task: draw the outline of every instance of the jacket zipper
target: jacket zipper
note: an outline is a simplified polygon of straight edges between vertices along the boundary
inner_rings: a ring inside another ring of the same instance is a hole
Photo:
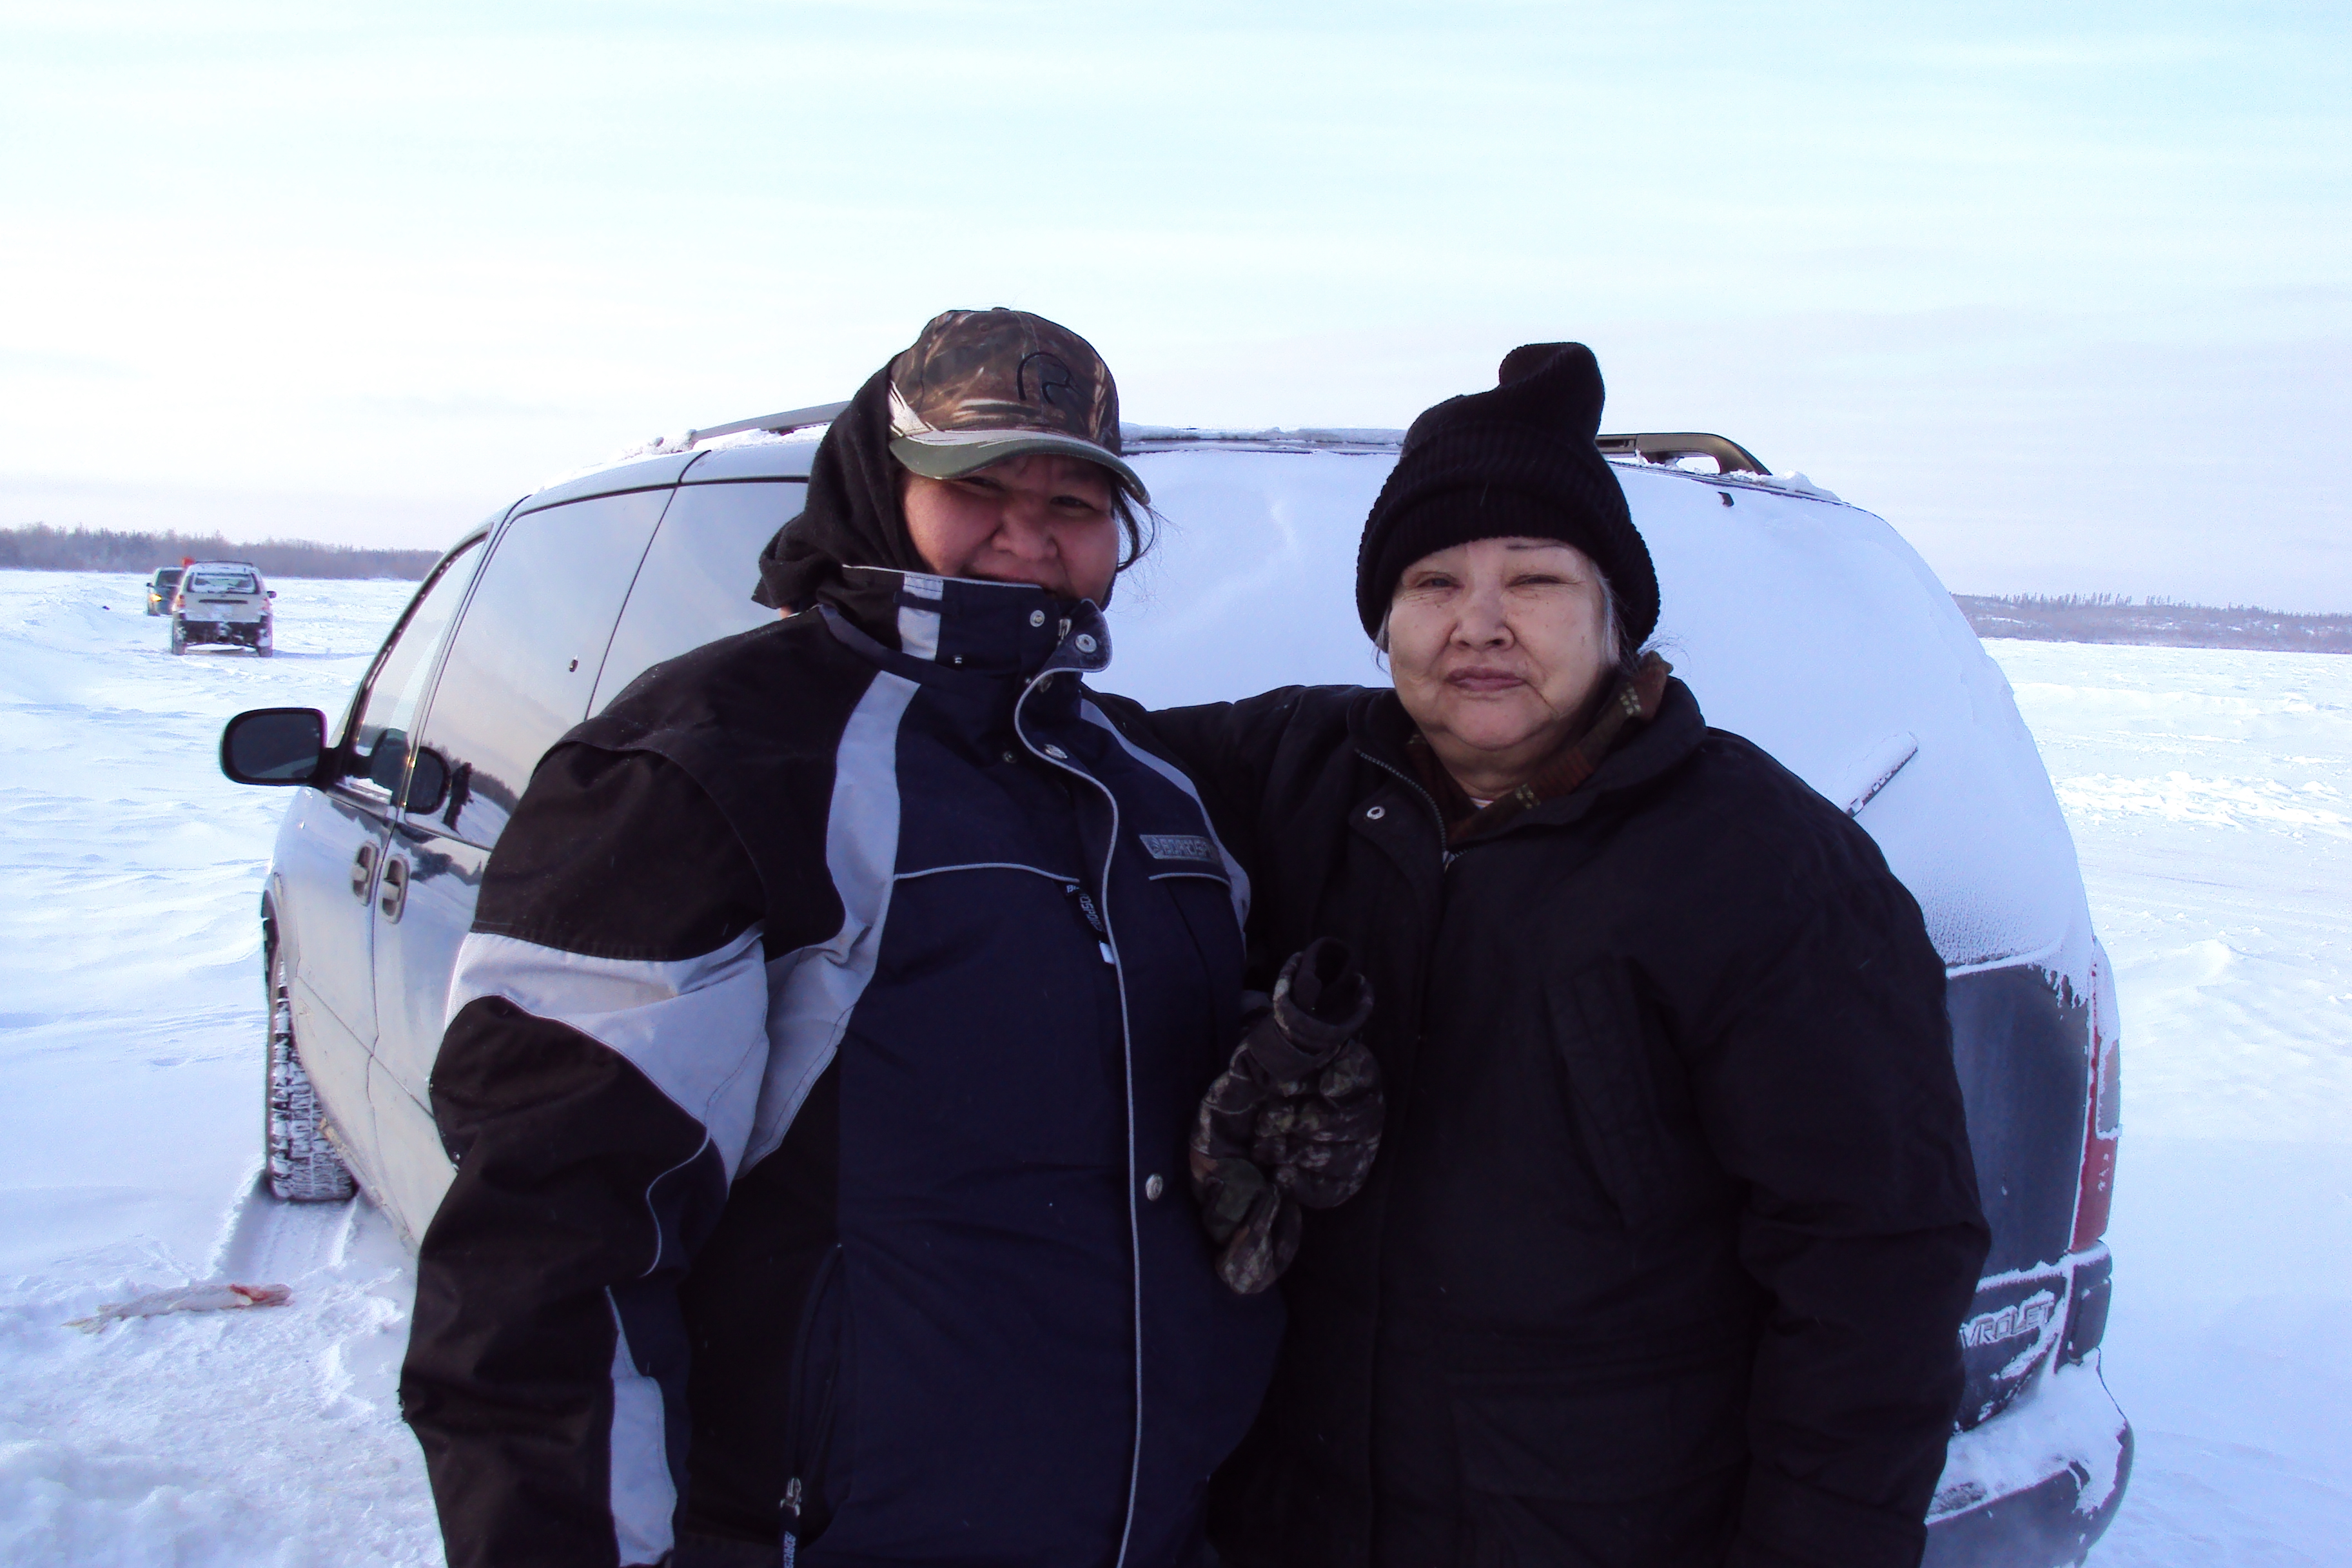
[[[1100,904],[1102,957],[1111,965],[1120,1004],[1126,1119],[1128,1178],[1125,1185],[1130,1233],[1132,1329],[1135,1418],[1130,1459],[1129,1489],[1115,1568],[1126,1568],[1139,1485],[1144,1415],[1143,1344],[1140,1226],[1137,1204],[1136,1139],[1132,1040],[1128,997],[1111,920],[1108,885],[1116,858],[1120,828],[1118,800],[1107,784],[1063,758],[1049,754],[1028,738],[1021,720],[1025,700],[1046,680],[1065,672],[1077,679],[1077,670],[1045,670],[1029,682],[1013,706],[1013,729],[1024,746],[1042,762],[1083,781],[1099,792],[1111,811],[1110,830],[1098,885],[1103,896]]]
[[[1449,868],[1458,855],[1448,847],[1448,831],[1444,823],[1442,810],[1425,787],[1396,767],[1360,749],[1357,753],[1360,758],[1390,774],[1404,784],[1427,805],[1432,819],[1437,829],[1442,868]]]
[[[816,1328],[843,1252],[839,1241],[833,1244],[815,1269],[798,1328],[789,1395],[787,1444],[792,1469],[782,1501],[789,1516],[784,1531],[789,1542],[796,1543],[802,1529],[806,1495],[806,1480],[824,1458],[813,1450],[830,1425],[841,1373],[840,1357],[836,1354],[820,1406],[813,1412],[809,1409],[811,1366]]]

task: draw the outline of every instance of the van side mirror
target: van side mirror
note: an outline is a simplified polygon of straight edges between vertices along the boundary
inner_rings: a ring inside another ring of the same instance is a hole
[[[266,598],[273,600],[278,596],[278,592],[274,590],[270,590],[266,593]]]
[[[411,815],[426,816],[439,809],[448,792],[450,771],[446,760],[432,748],[416,748],[410,773],[404,810]]]
[[[248,784],[284,785],[313,783],[323,757],[326,720],[323,712],[309,709],[278,708],[247,711],[232,719],[223,731],[219,752],[222,771],[232,781]]]

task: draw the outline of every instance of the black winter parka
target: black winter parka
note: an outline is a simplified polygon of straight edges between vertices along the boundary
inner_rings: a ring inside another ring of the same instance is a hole
[[[1411,726],[1392,690],[1322,687],[1153,715],[1160,739],[1185,760],[1256,882],[1252,952],[1262,963],[1328,934],[1353,946],[1378,994],[1369,1039],[1390,1085],[1387,1139],[1366,1190],[1339,1209],[1313,1215],[1285,1288],[1292,1326],[1257,1428],[1219,1477],[1213,1518],[1221,1550],[1241,1568],[1403,1568],[1510,1563],[1853,1568],[1916,1563],[1961,1382],[1957,1332],[1987,1248],[1944,1007],[1944,973],[1916,905],[1865,832],[1750,742],[1706,727],[1689,690],[1673,681],[1656,719],[1623,741],[1588,784],[1448,854],[1437,808],[1406,759]]]

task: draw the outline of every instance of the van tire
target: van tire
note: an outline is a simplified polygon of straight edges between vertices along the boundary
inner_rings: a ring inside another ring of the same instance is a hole
[[[170,651],[175,655],[182,655],[185,653],[188,645],[184,626],[176,616],[173,619],[170,637]]]
[[[273,943],[268,962],[268,1000],[265,1110],[266,1173],[271,1194],[281,1200],[298,1202],[343,1202],[356,1191],[354,1178],[328,1137],[325,1111],[299,1058],[295,1040],[285,960]]]

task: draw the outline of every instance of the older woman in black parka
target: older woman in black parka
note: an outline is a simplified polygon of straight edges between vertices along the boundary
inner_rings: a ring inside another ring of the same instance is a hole
[[[1363,625],[1388,653],[1395,689],[1305,688],[1156,716],[1252,862],[1254,950],[1280,956],[1328,934],[1349,944],[1378,995],[1368,1039],[1389,1087],[1387,1141],[1360,1196],[1307,1220],[1285,1289],[1292,1326],[1256,1430],[1216,1481],[1219,1546],[1241,1568],[1434,1568],[1441,1564],[1915,1565],[1961,1384],[1957,1331],[1988,1246],[1948,1045],[1942,967],[1914,902],[1864,831],[1751,743],[1706,725],[1693,693],[1640,649],[1660,611],[1656,575],[1613,473],[1594,447],[1603,386],[1580,343],[1516,350],[1494,390],[1442,403],[1418,419],[1364,529],[1356,586]]]

